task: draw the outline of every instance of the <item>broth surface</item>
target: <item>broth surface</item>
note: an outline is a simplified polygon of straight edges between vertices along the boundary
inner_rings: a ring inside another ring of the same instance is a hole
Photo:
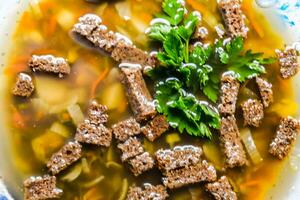
[[[22,16],[13,38],[14,40],[9,63],[4,72],[9,81],[8,86],[12,87],[17,73],[22,72],[31,73],[27,66],[28,61],[32,54],[51,54],[66,58],[72,67],[71,74],[64,79],[60,79],[50,75],[40,74],[34,76],[36,90],[33,96],[28,99],[15,98],[9,88],[6,92],[6,118],[9,128],[10,146],[14,156],[11,158],[15,167],[21,175],[17,181],[20,188],[23,180],[32,175],[41,175],[47,172],[45,164],[49,157],[74,136],[76,128],[67,111],[68,106],[76,104],[80,105],[82,112],[86,111],[89,100],[94,97],[102,104],[107,105],[109,110],[109,126],[132,115],[122,86],[118,79],[119,72],[117,63],[110,58],[95,51],[79,45],[70,38],[70,30],[80,16],[87,13],[94,13],[100,16],[109,29],[119,32],[129,37],[139,47],[145,50],[153,48],[144,33],[155,13],[160,12],[161,0],[142,0],[104,1],[100,4],[91,4],[82,0],[74,2],[69,0],[43,0],[38,4],[32,4]],[[245,168],[223,171],[224,164],[216,132],[212,141],[183,135],[172,130],[162,135],[159,139],[152,143],[143,138],[143,143],[146,150],[151,153],[161,148],[168,148],[172,145],[190,144],[204,147],[206,158],[216,166],[219,174],[225,174],[231,179],[240,199],[263,199],[267,191],[275,184],[283,162],[275,159],[268,154],[268,146],[274,134],[280,116],[295,115],[297,106],[291,82],[280,78],[277,63],[268,68],[266,76],[273,85],[274,95],[274,102],[265,112],[265,117],[260,128],[251,128],[255,143],[264,160],[261,164],[255,166],[251,163]],[[161,174],[156,169],[135,178],[127,168],[120,162],[120,154],[116,148],[114,141],[110,148],[84,147],[83,158],[58,176],[58,187],[64,190],[63,199],[103,200],[116,199],[120,197],[122,189],[135,183],[139,185],[145,182],[160,183]],[[255,52],[264,52],[266,56],[275,56],[274,49],[283,47],[283,40],[273,32],[261,14],[252,9],[252,0],[243,0],[243,10],[248,19],[247,23],[250,29],[245,45],[245,49],[251,49]],[[213,28],[217,23],[221,23],[221,18],[217,9],[216,1],[204,0],[186,0],[187,7],[191,10],[199,10],[203,15],[203,25],[208,28],[210,35],[208,41],[212,41],[217,36]],[[198,183],[197,185],[170,192],[170,199],[209,199]],[[66,176],[74,173],[81,169],[81,174],[76,180],[68,182]],[[65,135],[57,134],[53,128],[53,124],[63,125]],[[167,142],[177,137],[181,139],[173,144]],[[243,95],[239,94],[238,104],[243,100]],[[99,86],[95,90],[95,83],[101,79]],[[104,179],[98,183],[98,181],[103,175]],[[86,162],[89,167],[83,167]],[[239,121],[240,127],[243,121]]]

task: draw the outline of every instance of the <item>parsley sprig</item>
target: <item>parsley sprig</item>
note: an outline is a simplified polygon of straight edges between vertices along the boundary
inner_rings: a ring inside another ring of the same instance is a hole
[[[163,113],[168,119],[171,126],[178,129],[181,132],[186,131],[189,135],[211,138],[212,134],[210,128],[218,129],[220,126],[220,118],[218,113],[215,108],[209,105],[205,102],[198,101],[195,96],[185,91],[182,84],[178,79],[174,78],[170,78],[166,80],[158,83],[156,89],[156,94],[157,108],[158,112]]]
[[[156,16],[162,20],[158,20],[149,28],[148,35],[154,41],[161,43],[162,49],[156,54],[161,65],[148,72],[149,76],[156,81],[160,81],[156,88],[156,94],[157,108],[159,112],[167,116],[169,122],[173,127],[178,128],[180,132],[186,131],[190,135],[206,137],[211,138],[211,133],[210,128],[219,129],[220,116],[217,111],[213,109],[207,109],[213,107],[205,104],[200,104],[196,97],[191,93],[198,94],[199,91],[206,96],[211,102],[216,103],[219,93],[220,77],[223,72],[228,71],[232,71],[240,82],[242,82],[266,72],[264,65],[275,61],[271,58],[262,58],[263,53],[252,53],[250,50],[244,51],[244,40],[240,37],[229,39],[219,39],[213,44],[192,46],[191,43],[194,32],[199,23],[201,18],[199,12],[194,12],[188,13],[181,1],[175,0],[164,0],[162,6],[163,13]],[[170,81],[169,77],[176,77]]]

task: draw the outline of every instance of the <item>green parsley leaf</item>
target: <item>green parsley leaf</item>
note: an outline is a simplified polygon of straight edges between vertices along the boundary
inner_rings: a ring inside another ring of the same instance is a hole
[[[168,15],[163,18],[167,19],[170,23],[170,24],[174,25],[178,25],[182,21],[184,17],[185,9],[183,5],[177,0],[164,0],[163,4],[162,5],[163,11]]]
[[[181,133],[185,131],[189,134],[193,136],[197,136],[211,138],[212,134],[210,128],[218,129],[220,126],[220,118],[219,114],[213,107],[209,105],[205,102],[199,102],[193,95],[188,93],[182,88],[183,86],[181,82],[178,79],[173,78],[160,82],[156,87],[156,96],[155,94],[157,109],[158,111],[166,116],[170,124],[173,128],[177,128]]]
[[[151,39],[161,41],[159,42],[163,42],[166,38],[166,35],[170,32],[171,28],[171,27],[165,24],[158,23],[156,24],[155,24],[151,27],[150,27],[148,35]]]
[[[267,64],[271,64],[275,60],[272,58],[262,59],[263,53],[254,53],[250,50],[246,51],[246,53],[243,53],[244,46],[244,42],[242,37],[237,37],[229,41],[218,41],[216,44],[215,51],[219,58],[221,64],[224,64],[227,69],[235,73],[237,78],[240,82],[244,82],[246,79],[250,79],[259,75],[266,72],[263,65]]]
[[[198,25],[199,21],[199,14],[198,16],[197,12],[192,12],[194,13],[189,14],[187,18],[185,19],[184,20],[183,25],[178,27],[178,35],[180,35],[184,41],[189,42],[189,41],[195,30],[197,25]]]
[[[163,48],[164,52],[159,52],[157,57],[161,63],[167,66],[180,66],[183,61],[184,53],[184,48],[185,48],[180,38],[177,34],[176,30],[172,29],[167,35],[166,38],[163,43]]]

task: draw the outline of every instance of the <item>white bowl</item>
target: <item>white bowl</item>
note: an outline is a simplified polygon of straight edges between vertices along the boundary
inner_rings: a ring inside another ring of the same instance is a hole
[[[272,27],[282,35],[288,45],[298,41],[300,42],[300,0],[256,0],[257,2],[266,1],[273,1],[277,4],[269,8],[259,8],[256,3],[255,5],[266,17],[272,25]],[[8,1],[0,0],[0,70],[1,68],[0,77],[0,101],[3,99],[2,92],[5,88],[5,77],[1,74],[7,60],[6,55],[10,48],[11,42],[12,34],[18,22],[18,19],[20,15],[28,5],[30,0],[10,0]],[[279,200],[295,200],[300,198],[300,171],[291,170],[290,161],[287,161],[284,166],[282,172],[278,178],[278,183],[271,190],[266,198],[266,199]],[[19,174],[12,174],[12,166],[9,160],[7,160],[7,155],[9,155],[8,139],[6,134],[8,130],[5,130],[5,123],[4,112],[0,111],[0,178],[3,177],[8,188],[11,193],[17,199],[21,199],[21,197],[15,194],[20,194],[20,188],[16,185],[15,181]],[[300,137],[298,137],[297,143],[291,155],[293,159],[293,165],[300,168]],[[299,88],[300,84],[300,74],[294,78],[294,84],[295,88]],[[0,199],[2,200],[1,195],[6,195],[0,179]],[[297,94],[297,100],[300,104],[300,91]],[[0,107],[3,111],[5,108]]]

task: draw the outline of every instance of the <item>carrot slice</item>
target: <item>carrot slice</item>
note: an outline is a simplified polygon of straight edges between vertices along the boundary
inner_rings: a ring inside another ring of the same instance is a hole
[[[109,68],[106,67],[104,70],[99,76],[92,84],[91,91],[91,98],[94,98],[96,94],[96,91],[98,87],[103,80],[107,75],[109,71]]]
[[[252,2],[254,2],[251,0],[244,0],[242,6],[242,8],[245,14],[249,20],[253,28],[259,36],[259,37],[263,38],[265,34],[263,29],[261,25],[260,26],[259,21],[261,20],[257,19],[255,12],[253,8]]]

